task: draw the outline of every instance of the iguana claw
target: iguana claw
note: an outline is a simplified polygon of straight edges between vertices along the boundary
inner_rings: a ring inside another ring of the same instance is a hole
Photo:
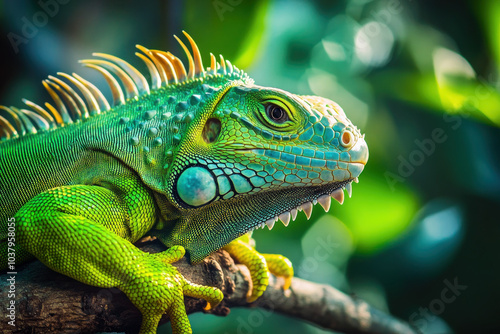
[[[262,254],[266,260],[269,271],[276,276],[285,278],[285,282],[282,289],[287,290],[290,288],[294,272],[292,264],[290,260],[282,255],[276,254]]]
[[[290,287],[293,274],[293,267],[289,259],[281,255],[275,254],[261,254],[255,250],[254,246],[255,242],[248,233],[234,240],[223,248],[234,258],[239,262],[247,266],[250,272],[252,283],[252,289],[248,291],[247,298],[248,303],[253,302],[259,298],[265,291],[269,283],[269,273],[286,278],[285,279],[284,289],[286,290]]]

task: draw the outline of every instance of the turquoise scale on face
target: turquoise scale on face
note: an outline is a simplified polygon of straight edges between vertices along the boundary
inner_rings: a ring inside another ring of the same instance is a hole
[[[227,193],[231,190],[231,187],[229,179],[225,176],[222,175],[222,176],[217,177],[217,181],[219,186],[219,192],[222,196],[223,195]]]
[[[233,184],[235,191],[239,194],[247,193],[248,192],[252,190],[252,185],[248,182],[246,178],[238,174],[234,174],[230,176],[230,178]]]

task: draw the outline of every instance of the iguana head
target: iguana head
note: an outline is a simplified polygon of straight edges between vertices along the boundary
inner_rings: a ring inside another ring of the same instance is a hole
[[[368,149],[364,137],[335,102],[321,97],[295,95],[279,89],[256,86],[252,83],[233,81],[221,90],[218,100],[199,114],[188,129],[177,151],[167,183],[171,195],[170,199],[180,211],[181,215],[169,237],[168,243],[183,245],[189,253],[192,261],[197,262],[242,234],[267,225],[271,229],[279,218],[286,226],[302,209],[309,218],[314,204],[318,203],[328,212],[331,196],[342,203],[345,189],[351,194],[351,182],[356,182],[368,159]]]

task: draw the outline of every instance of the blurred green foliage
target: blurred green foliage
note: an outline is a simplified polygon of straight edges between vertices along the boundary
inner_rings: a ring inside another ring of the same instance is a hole
[[[346,200],[342,207],[335,205],[331,214],[345,222],[354,237],[354,241],[358,251],[364,253],[378,251],[399,236],[407,229],[419,206],[418,196],[405,185],[398,187],[392,192],[386,185],[386,179],[380,178],[380,174],[367,170],[360,185],[355,185],[353,191],[353,197]]]
[[[258,0],[256,1],[204,1],[190,0],[185,2],[183,25],[189,28],[189,33],[195,36],[204,36],[197,41],[200,50],[213,50],[222,55],[241,68],[246,68],[255,60],[264,31],[266,16],[269,5],[269,1]],[[218,37],[223,35],[223,39]]]

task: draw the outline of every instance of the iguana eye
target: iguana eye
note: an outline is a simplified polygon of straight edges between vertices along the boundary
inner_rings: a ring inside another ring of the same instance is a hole
[[[265,105],[265,107],[267,116],[273,121],[280,124],[285,122],[289,120],[289,118],[287,112],[281,106],[271,103],[269,103]]]
[[[281,98],[273,96],[261,98],[255,112],[255,114],[261,123],[272,130],[282,132],[294,131],[298,125],[298,123],[294,116],[293,111],[297,109],[290,103]]]

